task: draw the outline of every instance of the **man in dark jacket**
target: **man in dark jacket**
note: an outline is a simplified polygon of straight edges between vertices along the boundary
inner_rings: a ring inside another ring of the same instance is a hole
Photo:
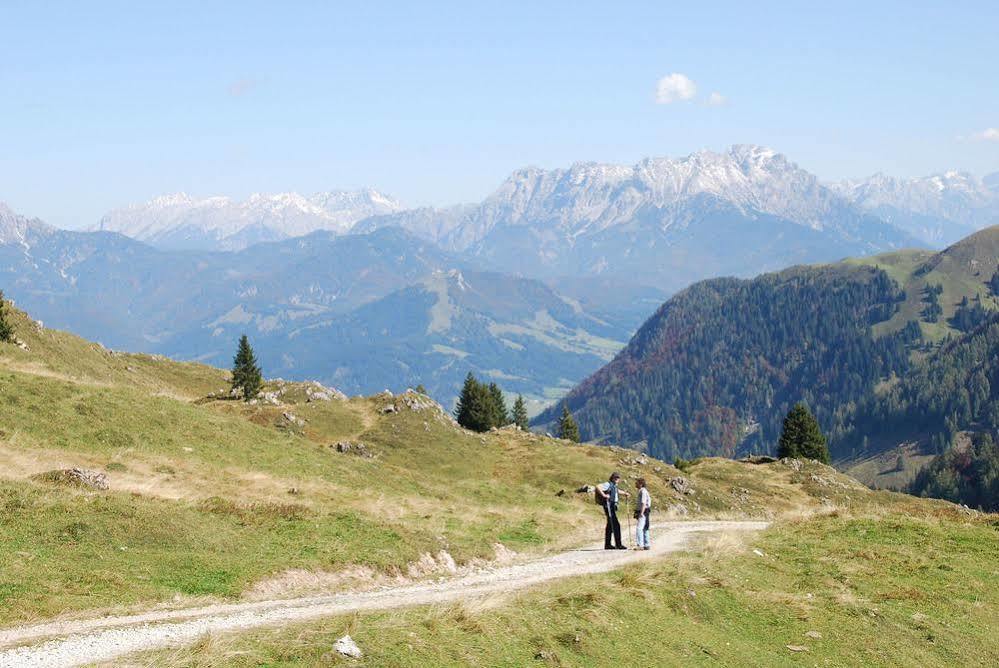
[[[604,549],[627,549],[623,544],[621,536],[621,526],[617,516],[618,503],[620,494],[630,498],[630,492],[618,489],[618,483],[621,477],[618,472],[613,472],[608,481],[598,486],[597,491],[604,502],[603,508],[607,519],[605,530],[605,542]],[[612,546],[612,536],[615,542]]]

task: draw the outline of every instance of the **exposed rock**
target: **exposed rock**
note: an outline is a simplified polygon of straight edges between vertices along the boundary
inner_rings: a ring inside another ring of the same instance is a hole
[[[272,405],[280,405],[279,395],[282,393],[275,391],[265,392],[260,394],[257,399],[258,403]]]
[[[328,446],[332,449],[339,453],[348,454],[353,454],[362,457],[371,458],[375,457],[375,453],[370,450],[365,444],[359,442],[355,443],[345,441],[341,441]]]
[[[283,419],[289,424],[299,427],[305,427],[306,421],[296,416],[292,413],[288,412],[283,412],[282,415]]]
[[[803,466],[802,461],[798,459],[788,458],[784,457],[779,460],[782,465],[790,467],[793,471],[797,472],[801,472]]]
[[[343,401],[347,400],[347,396],[343,393],[336,389],[327,387],[315,381],[310,381],[305,386],[306,402],[323,401],[330,401],[334,400]]]
[[[821,639],[823,635],[819,632],[814,630],[808,630],[804,635],[811,639]]]
[[[683,504],[673,504],[668,507],[667,512],[680,516],[685,516],[689,514],[688,508]]]
[[[334,651],[343,656],[358,659],[363,658],[363,652],[349,635],[345,635],[336,641],[333,646]]]
[[[809,651],[808,647],[799,645],[789,645],[791,644],[785,646],[792,652],[807,652]]]
[[[380,413],[387,414],[396,413],[397,411],[395,404],[389,404],[380,409]]]
[[[79,468],[72,468],[52,471],[40,474],[36,478],[50,482],[72,485],[104,491],[109,489],[109,481],[108,477],[105,473],[98,471]]]
[[[679,476],[670,479],[670,483],[675,491],[681,494],[691,494],[693,490],[689,482],[685,477]]]

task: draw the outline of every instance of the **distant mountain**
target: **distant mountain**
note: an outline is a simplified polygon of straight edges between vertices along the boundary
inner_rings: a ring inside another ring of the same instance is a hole
[[[936,246],[950,244],[979,229],[999,223],[999,174],[993,174],[980,181],[965,172],[950,171],[920,178],[905,179],[878,174],[864,179],[833,184],[832,188],[862,208],[929,244]]]
[[[566,389],[614,355],[646,309],[645,304],[622,304],[607,315],[534,280],[478,271],[479,265],[397,228],[381,228],[369,234],[340,235],[325,231],[278,242],[257,244],[239,252],[163,251],[116,233],[61,231],[4,210],[0,210],[0,289],[50,326],[69,329],[115,348],[153,352],[229,366],[236,337],[249,334],[269,374],[299,379],[320,379],[353,393],[368,393],[422,383],[440,400],[449,404],[468,370],[500,381],[507,390],[522,392],[537,403]]]
[[[271,372],[288,377],[312,377],[350,393],[369,392],[374,388],[415,386],[422,383],[434,396],[450,399],[456,396],[468,371],[497,382],[508,392],[523,393],[537,402],[566,391],[574,382],[611,358],[622,346],[628,331],[582,308],[578,302],[562,296],[538,281],[490,272],[451,270],[434,272],[414,284],[342,315],[303,317],[276,332],[257,332],[263,362]],[[225,332],[219,337],[227,346],[249,322],[217,323]],[[224,347],[217,358],[224,361],[232,352]]]
[[[102,231],[114,231],[166,250],[239,250],[257,243],[302,236],[321,229],[344,235],[360,219],[403,210],[399,202],[375,190],[367,189],[352,191],[334,191],[316,194],[308,198],[295,193],[272,195],[255,194],[244,201],[236,201],[226,197],[195,199],[183,193],[158,197],[146,203],[112,211],[105,215],[95,229]]]
[[[806,400],[829,436],[833,457],[843,465],[912,443],[937,450],[961,429],[980,428],[999,417],[999,401],[991,405],[968,379],[984,373],[990,387],[994,358],[986,354],[975,332],[999,310],[999,300],[990,286],[999,265],[999,227],[990,227],[940,252],[904,251],[828,265],[793,268],[751,280],[719,279],[698,283],[671,298],[647,321],[615,359],[569,393],[565,400],[579,423],[584,438],[629,444],[664,457],[773,451],[783,416],[794,402]],[[550,424],[556,417],[556,407],[538,417],[538,425]]]
[[[615,277],[668,290],[678,289],[697,279],[718,274],[750,275],[798,261],[814,262],[920,244],[913,237],[862,211],[779,153],[759,146],[735,146],[724,153],[700,152],[681,159],[647,159],[633,166],[581,163],[566,169],[545,170],[532,168],[516,171],[482,204],[442,210],[405,211],[361,221],[359,231],[386,225],[399,225],[450,250],[465,252],[514,272],[533,277],[584,276]]]
[[[38,219],[30,219],[13,211],[4,203],[0,201],[0,244],[12,244],[24,247],[29,246],[34,238],[47,236],[56,230]]]

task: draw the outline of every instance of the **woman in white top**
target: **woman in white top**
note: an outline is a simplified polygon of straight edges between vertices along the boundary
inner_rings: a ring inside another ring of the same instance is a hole
[[[650,550],[650,538],[649,529],[651,505],[651,496],[647,488],[645,478],[638,478],[635,484],[637,489],[634,515],[637,522],[636,527],[636,550],[641,549]]]

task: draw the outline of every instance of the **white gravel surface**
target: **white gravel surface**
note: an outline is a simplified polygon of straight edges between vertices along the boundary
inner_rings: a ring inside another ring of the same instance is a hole
[[[28,626],[0,629],[0,667],[67,667],[114,659],[135,652],[191,644],[205,634],[234,632],[342,614],[448,602],[518,589],[561,578],[609,571],[630,563],[662,556],[684,548],[693,534],[764,529],[769,523],[750,521],[691,521],[661,524],[654,527],[653,549],[648,551],[606,551],[597,545],[509,566],[489,568],[464,576],[370,591],[257,602],[226,604],[132,615],[45,623]]]

